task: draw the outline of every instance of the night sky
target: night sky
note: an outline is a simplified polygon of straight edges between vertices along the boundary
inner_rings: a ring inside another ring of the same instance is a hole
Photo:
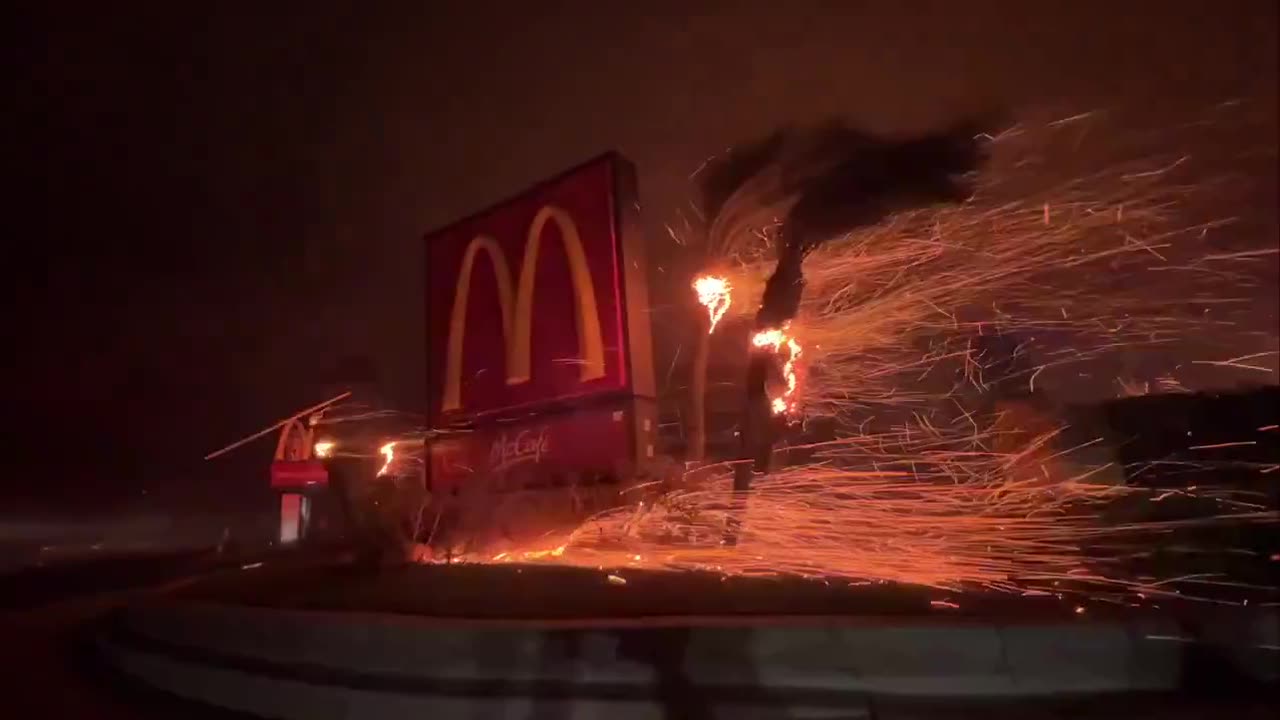
[[[422,234],[606,149],[618,149],[638,165],[659,313],[664,281],[685,276],[663,226],[691,196],[689,176],[707,156],[785,125],[841,117],[874,132],[916,133],[989,108],[1062,108],[1064,114],[1116,103],[1158,116],[1235,97],[1259,98],[1275,117],[1278,14],[1274,0],[1183,2],[850,2],[742,3],[440,2],[370,8],[368,3],[243,3],[66,4],[62,10],[27,9],[8,49],[19,80],[11,92],[18,129],[8,138],[19,187],[8,262],[18,356],[8,386],[20,432],[0,501],[17,508],[236,507],[262,496],[269,441],[222,462],[203,463],[202,455],[320,398],[322,376],[344,356],[371,356],[395,405],[420,411],[423,394]]]

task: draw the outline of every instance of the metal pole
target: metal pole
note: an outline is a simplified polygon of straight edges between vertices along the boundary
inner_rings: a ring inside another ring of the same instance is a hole
[[[699,313],[700,320],[697,327],[699,336],[695,348],[692,372],[692,404],[689,427],[689,438],[686,461],[700,462],[705,459],[706,433],[706,412],[705,407],[707,379],[707,371],[711,334],[710,317],[703,313]]]

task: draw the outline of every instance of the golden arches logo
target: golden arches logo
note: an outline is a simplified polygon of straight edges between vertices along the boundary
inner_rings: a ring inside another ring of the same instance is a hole
[[[554,206],[545,206],[537,213],[529,227],[522,257],[518,282],[513,290],[510,269],[503,251],[492,237],[480,235],[472,239],[463,255],[450,318],[442,404],[442,412],[461,409],[461,378],[466,320],[473,270],[477,256],[482,250],[489,258],[495,274],[506,353],[506,381],[509,386],[527,382],[531,376],[531,339],[532,307],[539,250],[544,229],[548,222],[556,224],[567,260],[576,301],[576,320],[580,359],[580,380],[584,382],[605,377],[605,361],[602,337],[595,292],[586,256],[577,227],[568,213]]]
[[[294,419],[285,425],[278,440],[274,459],[280,461],[298,462],[311,459],[313,430],[304,426],[300,420]]]

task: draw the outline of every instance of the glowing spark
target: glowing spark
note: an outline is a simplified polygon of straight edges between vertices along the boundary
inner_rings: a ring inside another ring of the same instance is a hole
[[[395,442],[387,442],[380,448],[379,452],[385,459],[384,463],[377,473],[377,476],[381,477],[387,473],[394,459],[394,452]]]
[[[1276,248],[1251,250],[1233,253],[1219,254],[1212,254],[1204,256],[1204,260],[1225,260],[1255,257],[1280,253],[1280,249]]]
[[[942,600],[934,600],[930,602],[930,606],[937,607],[953,609],[957,609],[961,606],[953,602]]]
[[[1199,450],[1224,448],[1231,447],[1250,446],[1257,445],[1256,441],[1240,441],[1238,442],[1228,442],[1215,444],[1191,446],[1187,449]]]
[[[1205,361],[1193,360],[1191,364],[1239,368],[1240,369],[1253,370],[1270,373],[1275,371],[1266,367],[1242,363],[1239,361],[1278,354],[1276,352],[1268,351],[1236,357],[1223,361]]]
[[[1057,127],[1090,118],[1095,114],[1095,111],[1090,111],[1077,114],[1047,123],[1047,127]]]
[[[314,444],[314,453],[315,457],[322,459],[330,457],[336,444],[330,441],[321,441]]]
[[[606,577],[608,582],[613,585],[625,585],[627,581],[623,577],[616,575],[610,574]]]
[[[731,287],[725,278],[717,276],[700,276],[695,281],[693,285],[698,297],[698,301],[707,309],[710,321],[708,333],[713,333],[718,323],[723,317],[731,305]]]
[[[1034,393],[1035,390],[1035,380],[1038,375],[1044,370],[1045,366],[1040,366],[1033,372],[1030,378],[1029,383],[1029,390]]]
[[[1145,172],[1129,174],[1122,176],[1124,180],[1132,180],[1153,177],[1161,175],[1177,167],[1187,160],[1189,156],[1183,156],[1168,166]]]

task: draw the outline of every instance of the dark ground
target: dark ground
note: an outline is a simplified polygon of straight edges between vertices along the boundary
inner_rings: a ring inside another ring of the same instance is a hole
[[[201,720],[232,720],[243,716],[205,707],[144,689],[116,675],[98,662],[91,646],[96,621],[112,609],[147,598],[159,597],[211,570],[212,558],[210,553],[179,553],[139,557],[114,557],[53,568],[37,568],[5,576],[0,587],[0,662],[6,670],[0,674],[0,691],[5,699],[5,716],[16,718],[73,718],[119,720],[168,720],[179,717]]]
[[[0,611],[35,609],[65,599],[91,594],[98,594],[151,585],[175,578],[209,570],[227,562],[227,558],[218,556],[212,549],[175,552],[159,552],[142,555],[117,555],[76,560],[52,566],[29,567],[0,576]]]

